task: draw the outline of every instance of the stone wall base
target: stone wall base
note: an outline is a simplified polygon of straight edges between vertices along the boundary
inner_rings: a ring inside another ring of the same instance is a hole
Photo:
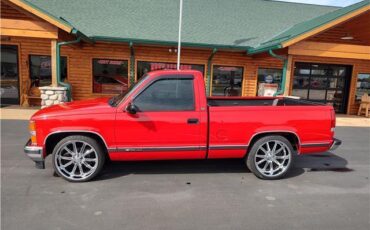
[[[41,94],[41,108],[44,108],[53,105],[59,104],[67,101],[66,90],[68,89],[65,87],[60,87],[47,86],[43,87],[39,87]]]

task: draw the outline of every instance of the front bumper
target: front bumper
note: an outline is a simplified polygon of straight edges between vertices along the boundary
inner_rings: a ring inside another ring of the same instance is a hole
[[[342,143],[342,141],[338,139],[334,138],[333,142],[330,147],[330,150],[334,150],[338,148]]]
[[[35,167],[39,169],[45,169],[45,163],[43,155],[43,147],[37,146],[32,146],[31,144],[31,140],[29,140],[24,147],[24,151],[27,156],[35,162]]]

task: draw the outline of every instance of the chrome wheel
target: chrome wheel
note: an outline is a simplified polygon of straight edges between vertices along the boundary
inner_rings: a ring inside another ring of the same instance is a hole
[[[88,143],[82,140],[74,141],[71,140],[64,143],[60,146],[56,152],[54,159],[54,163],[58,172],[65,177],[73,181],[78,181],[83,180],[87,178],[93,174],[97,170],[98,164],[98,155],[95,149]]]
[[[258,148],[254,157],[254,161],[256,168],[260,173],[266,177],[276,177],[286,172],[289,167],[291,160],[291,152],[288,146],[284,142],[276,140],[272,140],[262,143]]]

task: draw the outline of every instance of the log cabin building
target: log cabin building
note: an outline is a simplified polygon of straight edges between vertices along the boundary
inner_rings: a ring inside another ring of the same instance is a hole
[[[252,96],[263,95],[265,91],[272,90],[278,94],[297,96],[303,99],[332,104],[338,113],[355,114],[358,108],[358,100],[365,91],[369,93],[370,83],[370,6],[367,0],[343,8],[263,0],[232,0],[228,1],[216,0],[184,0],[181,60],[181,69],[195,69],[204,73],[208,96]],[[148,71],[176,68],[179,1],[165,0],[148,1],[144,0],[73,0],[68,1],[50,0],[1,0],[1,104],[35,105],[46,104],[41,98],[39,87],[48,86],[54,87],[63,86],[67,91],[66,100],[77,100],[114,95],[126,91]]]

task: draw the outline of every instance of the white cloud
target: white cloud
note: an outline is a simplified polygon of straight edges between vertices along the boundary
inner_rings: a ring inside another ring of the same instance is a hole
[[[276,0],[278,1],[293,2],[304,3],[322,5],[338,6],[342,6],[342,7],[354,4],[361,1],[362,0]]]

